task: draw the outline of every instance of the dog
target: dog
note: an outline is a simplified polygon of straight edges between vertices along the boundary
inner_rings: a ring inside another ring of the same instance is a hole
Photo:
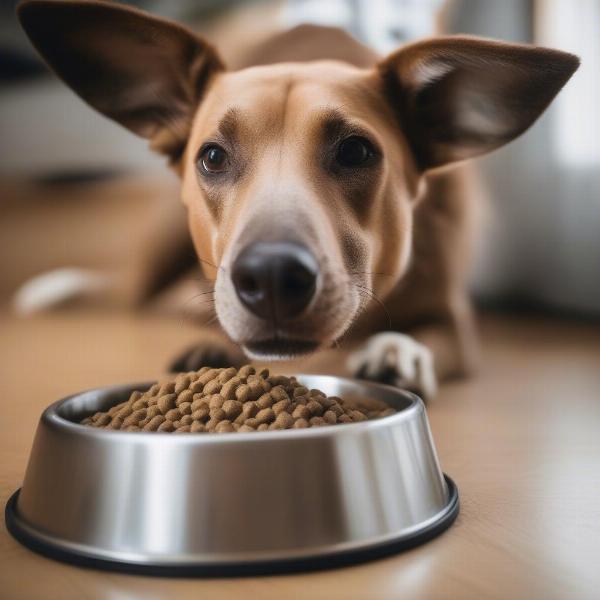
[[[461,162],[499,148],[521,134],[537,119],[579,66],[578,58],[563,51],[465,36],[437,37],[406,45],[383,59],[339,30],[305,25],[277,36],[249,54],[242,68],[227,70],[216,49],[182,26],[126,6],[99,1],[24,0],[18,7],[18,17],[34,46],[60,78],[94,108],[149,141],[152,149],[164,154],[181,178],[181,197],[187,209],[190,234],[206,277],[213,281],[217,319],[230,340],[252,359],[279,359],[310,353],[353,335],[364,340],[347,361],[351,373],[370,378],[388,377],[431,398],[439,381],[469,373],[477,363],[475,326],[465,283],[473,201],[471,177]],[[216,360],[213,342],[190,351],[178,365],[187,370]],[[225,337],[216,348],[222,362],[233,364],[241,360]]]

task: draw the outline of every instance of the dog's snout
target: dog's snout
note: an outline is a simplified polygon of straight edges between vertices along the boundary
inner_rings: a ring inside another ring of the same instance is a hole
[[[308,249],[300,244],[284,241],[277,242],[256,242],[243,249],[234,262],[232,270],[232,280],[239,299],[250,311],[260,318],[278,321],[299,315],[309,304],[315,293],[319,269],[316,259]]]

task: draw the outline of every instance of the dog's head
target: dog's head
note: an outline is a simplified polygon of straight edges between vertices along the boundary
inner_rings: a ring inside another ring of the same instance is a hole
[[[150,140],[153,148],[166,154],[181,175],[192,237],[207,274],[215,278],[216,311],[226,332],[252,355],[279,357],[313,350],[342,336],[373,294],[385,294],[405,272],[410,256],[413,208],[419,199],[423,174],[430,169],[485,153],[512,140],[532,124],[577,68],[578,58],[559,51],[464,37],[435,38],[404,47],[368,70],[333,61],[277,64],[227,72],[214,49],[181,26],[126,7],[102,2],[57,2],[33,0],[20,4],[19,18],[36,47],[61,78],[94,108]]]

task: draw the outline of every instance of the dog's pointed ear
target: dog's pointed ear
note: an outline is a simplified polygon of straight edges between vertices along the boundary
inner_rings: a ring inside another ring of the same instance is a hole
[[[423,170],[483,154],[508,142],[522,133],[537,119],[578,67],[579,59],[571,54],[550,49],[461,36],[430,39],[407,46],[392,54],[377,66],[383,79],[386,93],[400,119],[400,124],[412,147],[418,167]]]
[[[137,134],[150,140],[152,148],[169,156],[174,163],[184,150],[195,109],[212,75],[223,68],[221,60],[211,46],[180,25],[122,5],[101,1],[24,0],[17,8],[19,20],[33,44],[52,69],[82,98],[94,108]]]

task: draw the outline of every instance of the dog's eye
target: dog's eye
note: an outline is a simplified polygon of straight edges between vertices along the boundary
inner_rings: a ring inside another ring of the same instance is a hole
[[[211,173],[219,173],[224,171],[227,166],[227,153],[223,148],[215,144],[210,144],[201,151],[199,159],[199,165],[204,172]]]
[[[361,167],[371,160],[375,154],[372,144],[365,138],[357,136],[351,136],[342,141],[339,146],[337,151],[336,160],[341,167],[352,168]]]

